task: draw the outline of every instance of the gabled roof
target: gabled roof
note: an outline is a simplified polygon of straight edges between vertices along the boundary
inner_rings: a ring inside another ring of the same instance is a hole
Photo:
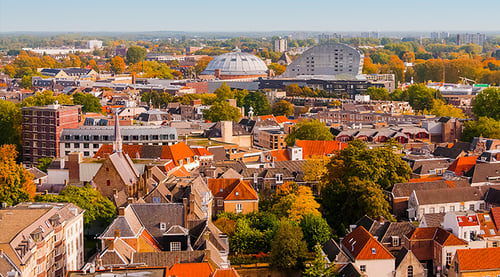
[[[239,200],[258,200],[258,196],[256,192],[253,188],[248,181],[243,181],[240,179],[224,179],[220,178],[218,179],[214,179],[210,178],[208,181],[208,186],[212,192],[215,197],[220,197],[226,200],[232,200],[230,201]]]
[[[170,275],[172,276],[183,277],[209,277],[213,270],[209,263],[177,263],[172,266],[170,270]]]
[[[228,179],[241,179],[242,177],[242,175],[241,175],[232,168],[230,168],[226,170],[219,178]]]
[[[168,172],[169,177],[171,175],[178,177],[189,177],[190,175],[189,171],[186,169],[184,165],[183,165],[175,168]]]
[[[442,223],[444,222],[445,213],[425,213],[422,217],[421,221],[419,222],[423,222],[425,219],[426,227],[442,227]]]
[[[302,148],[303,156],[304,159],[313,158],[316,156],[322,156],[320,157],[326,156],[335,152],[343,149],[347,147],[347,143],[342,142],[338,141],[325,141],[303,140],[296,140],[296,145]]]
[[[42,178],[48,176],[48,174],[42,171],[35,167],[34,167],[27,169],[29,173],[33,174],[35,180],[36,179]]]
[[[479,235],[482,237],[490,237],[497,236],[498,232],[496,227],[489,213],[478,213],[477,216],[478,216],[481,230]]]
[[[290,159],[288,155],[288,153],[287,149],[282,149],[280,150],[272,150],[268,152],[272,157],[274,162],[279,161],[289,161]]]
[[[342,264],[347,263],[351,260],[349,258],[346,254],[336,242],[332,239],[330,239],[323,245],[322,250],[325,254],[330,262],[334,262]]]
[[[472,168],[473,168],[476,163],[478,156],[468,156],[466,157],[460,157],[455,160],[448,168],[449,169],[446,170],[455,172],[456,177],[457,176],[462,176],[468,171]]]
[[[134,212],[132,211],[130,206],[127,206],[124,211],[124,215],[120,215],[116,218],[114,220],[106,229],[102,234],[100,238],[114,238],[114,230],[120,230],[120,237],[137,237],[140,233],[142,229],[142,225]]]
[[[479,220],[476,214],[469,215],[467,216],[468,215],[457,214],[456,217],[458,224],[458,226],[462,227],[467,226],[479,226]]]
[[[489,176],[490,177],[495,177],[500,176],[500,163],[476,163],[473,168],[466,173],[465,176],[472,177],[471,182],[472,184],[477,183],[490,182]]]
[[[348,263],[340,269],[339,274],[340,277],[360,277],[365,275],[363,274],[362,274],[356,266],[351,263]]]
[[[109,159],[115,168],[123,182],[128,185],[136,184],[140,175],[140,174],[134,165],[132,161],[129,156],[121,152],[116,152],[109,156]]]
[[[191,158],[191,161],[193,161],[194,153],[192,149],[185,143],[183,142],[179,142],[179,143],[162,148],[162,158],[169,159],[173,160],[176,165],[180,165],[179,160],[184,160],[189,157]]]
[[[497,229],[498,230],[500,230],[500,207],[492,207],[490,213],[491,211],[491,215]]]
[[[342,244],[347,252],[356,260],[386,259],[394,259],[394,256],[379,242],[363,227],[359,226],[350,233],[343,238]]]
[[[426,227],[424,228],[417,228],[406,235],[410,240],[433,240],[443,246],[467,245],[467,242],[459,238],[453,234],[439,227]]]
[[[439,189],[461,187],[471,187],[467,180],[453,180],[447,181],[443,180],[427,181],[425,180],[421,182],[416,182],[418,179],[413,181],[415,182],[400,183],[395,184],[392,189],[392,192],[395,198],[400,197],[409,197],[413,191],[419,191]]]
[[[459,266],[461,272],[466,271],[494,270],[500,270],[500,248],[480,248],[478,249],[458,249],[456,253]]]
[[[165,266],[170,267],[177,263],[202,263],[206,255],[205,251],[199,251],[195,250],[193,251],[172,251],[150,252],[139,252],[133,253],[132,258],[132,263],[143,263],[150,267],[161,266]]]
[[[196,156],[213,156],[213,155],[207,148],[201,147],[193,147],[192,150]]]
[[[460,188],[453,188],[435,189],[429,190],[415,191],[415,195],[418,200],[419,205],[437,204],[446,203],[456,203],[470,201],[478,201],[482,199],[482,195],[478,189],[474,187],[462,187]]]

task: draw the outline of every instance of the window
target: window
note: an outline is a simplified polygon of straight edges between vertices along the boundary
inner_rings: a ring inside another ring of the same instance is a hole
[[[241,213],[242,211],[242,204],[236,204],[236,213]]]
[[[222,207],[224,203],[224,201],[220,199],[218,199],[217,202],[217,206]]]
[[[362,272],[366,272],[366,265],[360,265],[360,271]]]
[[[498,241],[497,243],[496,241],[492,243],[492,247],[498,247]]]
[[[460,205],[460,211],[464,211],[465,209],[465,205]]]
[[[395,247],[399,246],[400,242],[400,240],[399,236],[393,236],[392,239],[392,246]]]
[[[276,182],[278,183],[282,183],[283,181],[283,175],[281,174],[276,174]]]
[[[74,147],[77,148],[79,148],[79,146],[80,148],[79,143],[74,143]]]
[[[160,230],[165,231],[166,229],[166,223],[162,222],[160,224]]]
[[[439,209],[440,213],[444,213],[445,211],[445,207],[440,207]]]
[[[455,206],[450,206],[449,212],[450,211],[455,211]]]
[[[89,144],[88,143],[84,143],[83,146],[85,148],[89,148]]]
[[[181,251],[181,242],[171,242],[170,245],[170,250],[173,251]]]
[[[452,256],[451,258],[452,253],[446,253],[446,262],[447,266],[449,264],[451,264],[451,260]]]
[[[107,180],[106,183],[107,186],[110,186],[110,180]]]
[[[160,203],[161,202],[161,198],[159,197],[153,197],[153,203]]]
[[[375,248],[371,248],[371,252],[372,254],[376,254],[376,249]]]
[[[65,148],[70,148],[70,143],[65,143]]]
[[[430,208],[430,212],[431,214],[435,213],[435,208],[431,207],[433,208]]]
[[[408,266],[407,271],[407,276],[409,277],[413,277],[413,266],[409,265],[411,266]]]

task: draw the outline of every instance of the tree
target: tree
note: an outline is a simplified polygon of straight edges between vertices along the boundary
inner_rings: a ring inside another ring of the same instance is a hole
[[[387,101],[385,100],[390,100],[390,98],[388,90],[384,88],[369,87],[367,90],[368,94],[370,95],[370,99],[373,100],[382,100]]]
[[[271,107],[264,93],[257,91],[252,91],[247,94],[244,99],[244,103],[245,111],[249,111],[251,106],[252,108],[253,106],[253,110],[255,114],[256,115],[269,115],[271,112]]]
[[[312,251],[316,245],[323,245],[331,237],[331,233],[330,228],[326,220],[320,215],[313,214],[309,213],[304,215],[301,220],[299,224],[301,228],[306,242],[308,247],[309,251]]]
[[[301,88],[296,84],[290,84],[292,85],[288,85],[285,87],[286,95],[289,96],[300,96],[302,93],[302,88]]]
[[[173,97],[167,92],[163,92],[159,93],[157,91],[154,91],[150,92],[144,92],[144,93],[141,97],[141,101],[147,103],[147,104],[151,103],[154,108],[164,108],[168,105],[167,104],[173,101]]]
[[[472,142],[473,138],[481,136],[488,138],[496,139],[500,139],[500,121],[495,120],[491,118],[485,117],[479,117],[478,121],[468,121],[464,123],[464,129],[462,135],[462,140]]]
[[[238,108],[231,106],[228,102],[225,101],[221,102],[215,102],[210,108],[203,111],[203,118],[212,122],[225,121],[227,120],[232,121],[238,121],[241,116],[240,110]]]
[[[39,158],[36,167],[37,168],[42,171],[46,173],[49,166],[53,160],[55,158],[49,157],[41,157],[43,158]]]
[[[209,63],[213,58],[211,57],[203,57],[197,61],[195,65],[195,71],[197,75],[200,75],[205,69]]]
[[[381,215],[392,220],[389,210],[389,205],[382,191],[397,183],[406,182],[411,174],[411,168],[398,155],[393,152],[393,147],[390,143],[383,147],[368,149],[363,141],[356,141],[350,143],[348,147],[342,150],[333,158],[327,166],[327,172],[323,177],[324,189],[322,193],[322,200],[323,210],[328,221],[340,233],[344,232],[343,226],[347,226],[365,214],[374,217]]]
[[[90,60],[88,64],[88,66],[92,69],[97,72],[99,72],[99,67],[96,62],[95,60]]]
[[[330,132],[326,125],[318,120],[313,120],[309,121],[305,121],[297,124],[290,134],[286,138],[285,140],[288,145],[294,145],[296,140],[333,140],[333,136]]]
[[[496,88],[488,88],[478,93],[473,102],[472,112],[474,113],[476,117],[488,117],[496,120],[500,120],[500,89]]]
[[[292,224],[292,223],[286,220],[282,220],[271,245],[271,263],[273,267],[280,269],[294,269],[301,268],[305,260],[307,246],[304,240],[301,228]]]
[[[21,124],[22,122],[21,109],[13,103],[9,101],[0,100],[0,128],[3,132],[0,132],[0,144],[12,144],[16,145],[19,150],[21,149]]]
[[[232,92],[229,86],[228,86],[226,82],[224,82],[219,88],[214,91],[217,97],[217,101],[224,101],[228,99],[234,99],[235,95],[233,91]]]
[[[236,222],[236,229],[234,234],[231,238],[230,243],[232,250],[237,253],[241,253],[245,254],[252,253],[257,253],[261,250],[259,245],[263,238],[263,233],[256,229],[251,227],[250,221],[246,218],[239,218]]]
[[[335,264],[329,265],[326,264],[325,259],[321,250],[321,246],[319,245],[314,246],[315,258],[312,264],[306,268],[302,275],[302,276],[307,277],[312,277],[333,276],[338,276],[335,269],[336,268]]]
[[[111,222],[116,213],[116,208],[112,202],[107,198],[101,195],[97,190],[93,189],[91,185],[88,184],[82,187],[68,186],[61,191],[59,195],[37,195],[35,200],[39,202],[70,202],[85,210],[84,217],[84,224],[87,228],[94,224],[105,226]]]
[[[430,111],[430,115],[431,114],[438,116],[443,116],[459,118],[464,118],[466,117],[462,110],[461,109],[445,103],[443,100],[438,99],[434,99],[434,102],[433,107]]]
[[[127,62],[133,64],[143,61],[146,57],[147,53],[147,50],[143,47],[137,46],[133,46],[129,48],[128,49],[126,55]]]
[[[313,195],[310,187],[306,186],[300,186],[297,191],[296,196],[294,200],[291,204],[288,212],[289,216],[289,219],[293,221],[300,222],[304,215],[309,214],[319,216],[321,215],[318,209],[320,205],[316,202]]]
[[[16,159],[18,154],[14,145],[8,144],[0,146],[0,202],[9,205],[15,205],[21,202],[27,202],[32,201],[36,191],[36,186],[33,181],[33,175],[28,172],[22,165],[16,163]]]
[[[111,70],[116,74],[120,74],[124,73],[126,65],[125,64],[124,60],[120,56],[116,56],[112,58],[111,63]]]
[[[89,93],[82,93],[78,92],[73,95],[73,101],[75,105],[82,105],[82,112],[87,113],[87,112],[102,113],[102,109],[99,98]]]
[[[410,86],[407,90],[409,98],[409,102],[413,109],[421,111],[426,110],[431,110],[434,103],[434,99],[437,99],[440,95],[440,93],[434,89],[429,88],[424,84],[417,84]]]
[[[321,194],[321,190],[323,189],[323,184],[320,182],[322,177],[326,172],[326,166],[329,162],[330,158],[326,156],[316,156],[306,160],[302,167],[304,174],[304,181],[311,183],[318,183],[318,194]]]
[[[71,105],[74,103],[73,102],[69,96],[65,94],[61,94],[55,97],[53,92],[48,90],[46,90],[42,92],[37,92],[36,91],[35,96],[31,96],[23,100],[22,105],[23,107],[38,106],[44,106],[54,104],[57,100],[58,104],[65,105]]]
[[[294,114],[294,109],[292,105],[288,101],[284,100],[280,100],[273,105],[272,112],[273,115],[278,116],[284,115],[285,116],[289,116]]]
[[[272,63],[267,67],[272,70],[273,70],[276,76],[283,74],[286,70],[286,67],[287,66],[276,63]]]
[[[395,74],[395,78],[396,84],[399,82],[404,82],[404,76],[405,66],[403,61],[396,55],[391,55],[393,56],[390,56],[388,64],[391,71]]]

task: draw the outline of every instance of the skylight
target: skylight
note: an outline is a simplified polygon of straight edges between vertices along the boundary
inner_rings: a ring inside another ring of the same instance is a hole
[[[376,249],[375,248],[371,248],[371,250],[372,254],[376,254]]]

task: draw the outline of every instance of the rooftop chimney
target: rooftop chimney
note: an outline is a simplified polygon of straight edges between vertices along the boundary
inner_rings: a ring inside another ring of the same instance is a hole
[[[115,229],[114,232],[114,236],[115,238],[119,238],[121,233],[120,230],[121,229]]]
[[[124,216],[125,214],[125,208],[123,207],[119,207],[118,211],[118,215],[120,216]]]

